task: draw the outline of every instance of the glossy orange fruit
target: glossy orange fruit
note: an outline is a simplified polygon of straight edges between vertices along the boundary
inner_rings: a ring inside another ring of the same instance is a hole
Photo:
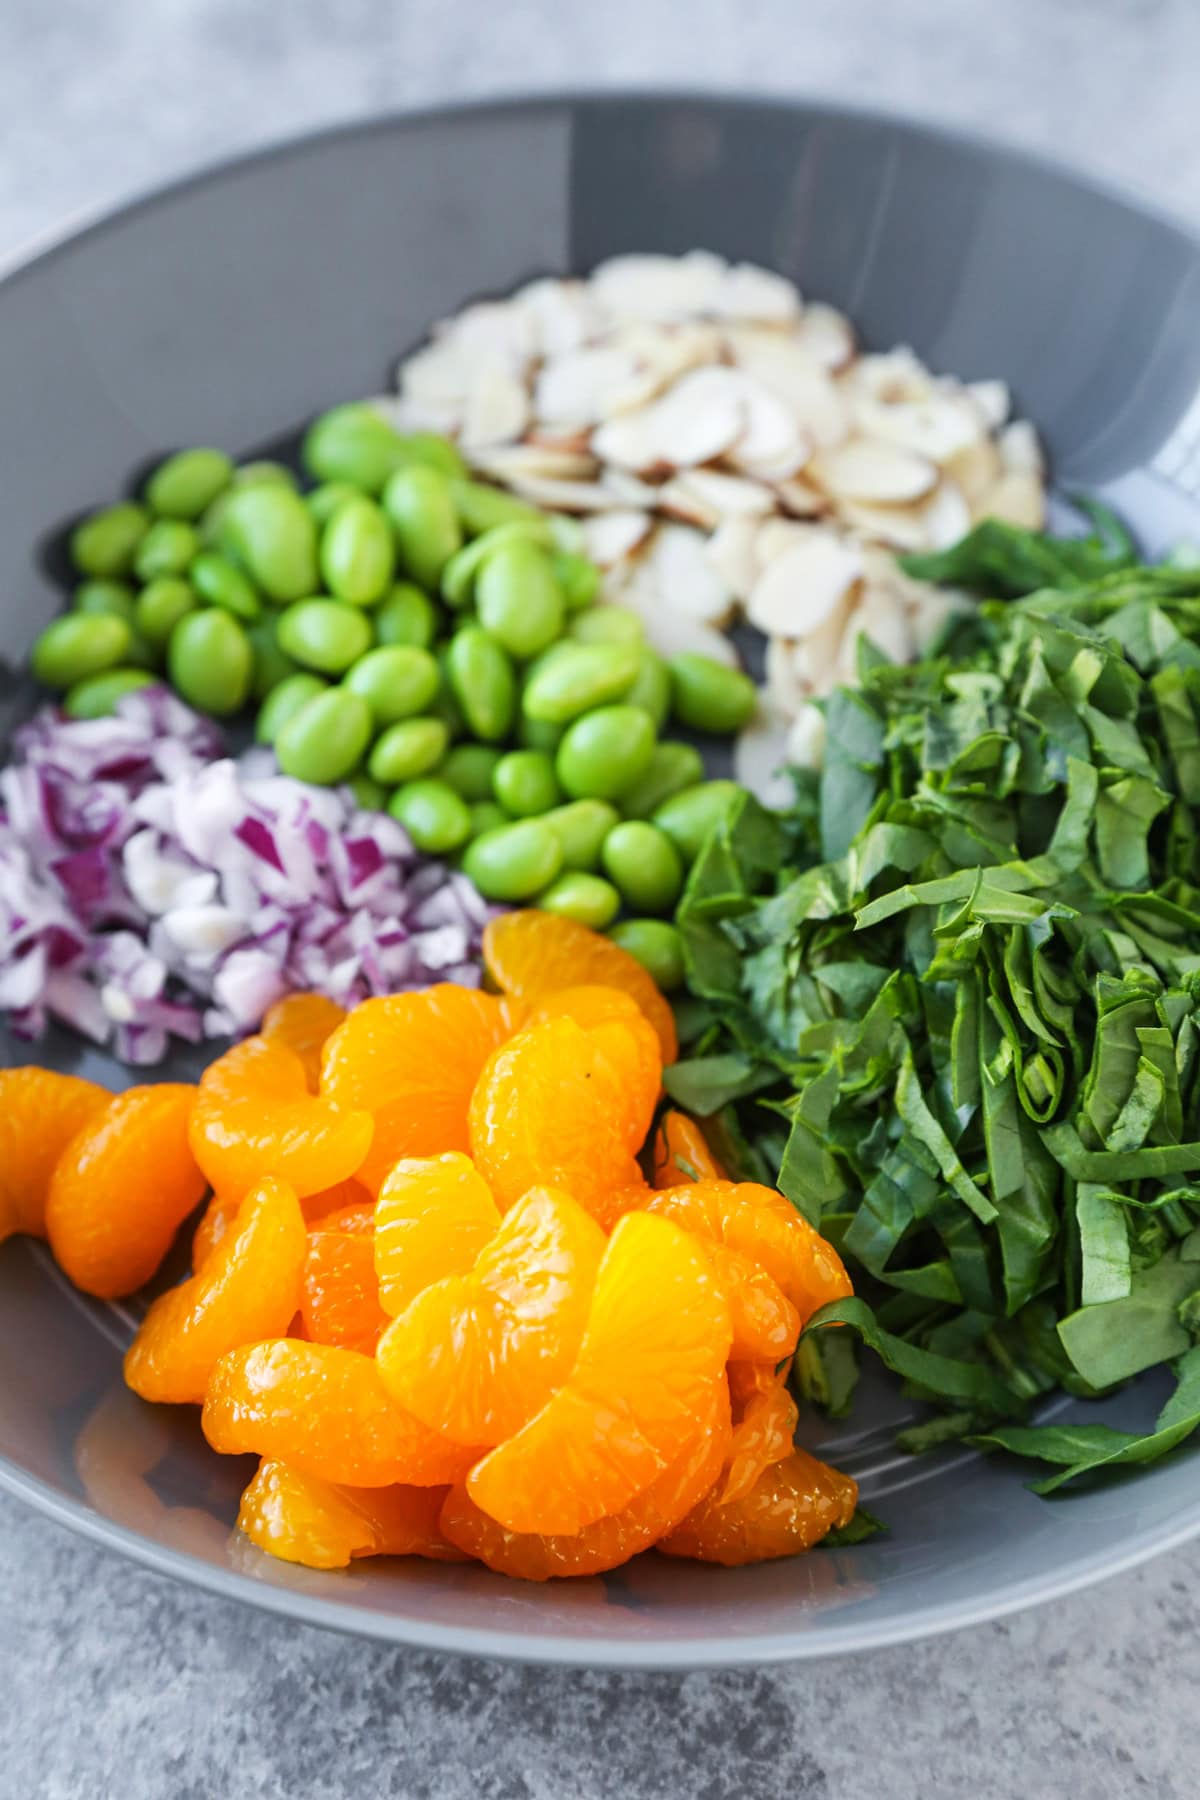
[[[95,1112],[65,1147],[54,1168],[46,1205],[46,1232],[58,1263],[78,1288],[108,1300],[134,1291],[154,1275],[179,1226],[202,1198],[206,1184],[189,1147],[189,1126],[196,1089],[185,1084],[132,1087]]]
[[[288,1182],[300,1197],[313,1195],[355,1174],[368,1151],[373,1128],[369,1112],[341,1109],[309,1092],[301,1059],[281,1041],[258,1036],[241,1041],[210,1066],[201,1079],[191,1124],[191,1143],[195,1158],[218,1193],[238,1196],[265,1174],[273,1174]]]
[[[83,1079],[32,1066],[0,1069],[0,1242],[16,1232],[44,1237],[46,1204],[53,1168],[70,1140],[108,1105],[112,1097],[105,1089]]]
[[[260,1549],[280,1559],[319,1569],[346,1568],[352,1559],[382,1555],[415,1555],[445,1561],[462,1561],[462,1553],[443,1536],[437,1520],[449,1489],[444,1486],[426,1487],[398,1486],[366,1488],[331,1484],[278,1460],[264,1460],[242,1497],[237,1526]]]
[[[797,1344],[801,1323],[799,1313],[775,1280],[759,1264],[746,1255],[723,1244],[701,1238],[707,1257],[726,1295],[730,1309],[732,1331],[731,1358],[773,1364],[791,1355]]]
[[[706,1180],[659,1191],[648,1204],[649,1213],[671,1219],[686,1229],[751,1259],[767,1272],[797,1310],[802,1325],[824,1303],[848,1296],[854,1290],[837,1253],[804,1219],[782,1194],[759,1184]]]
[[[374,1194],[398,1160],[469,1149],[467,1114],[474,1085],[491,1052],[511,1034],[512,1016],[504,1002],[493,996],[442,983],[420,992],[369,1000],[358,1006],[326,1043],[322,1069],[322,1096],[340,1107],[366,1110],[376,1119],[374,1140],[358,1174]]]
[[[224,1239],[236,1215],[241,1202],[239,1198],[213,1194],[209,1199],[193,1235],[191,1250],[191,1263],[193,1275],[198,1273]]]
[[[734,1566],[793,1555],[810,1548],[835,1527],[850,1523],[857,1501],[857,1483],[797,1448],[763,1470],[752,1488],[740,1498],[724,1505],[711,1493],[657,1547],[669,1555]]]
[[[380,1304],[375,1265],[375,1209],[367,1204],[329,1215],[310,1231],[302,1281],[301,1313],[305,1337],[311,1342],[337,1345],[372,1355],[388,1319]]]
[[[611,940],[574,921],[532,908],[501,914],[489,922],[483,933],[484,962],[493,980],[503,991],[529,999],[562,988],[596,984],[619,989],[632,996],[658,1035],[663,1064],[673,1063],[679,1050],[672,1009],[642,965]]]
[[[657,1036],[632,997],[618,989],[594,986],[561,989],[536,999],[526,1023],[531,1026],[556,1017],[569,1016],[594,1038],[623,1080],[629,1093],[628,1128],[630,1150],[637,1152],[644,1141],[661,1092],[662,1060]]]
[[[598,1518],[620,1511],[681,1455],[712,1407],[715,1388],[722,1383],[730,1339],[728,1306],[705,1257],[689,1236],[666,1220],[635,1212],[617,1224],[601,1262],[578,1360],[566,1381],[517,1434],[491,1451],[472,1470],[467,1487],[476,1505],[512,1532],[575,1533]]]
[[[447,1539],[500,1574],[538,1582],[555,1577],[596,1575],[621,1565],[674,1529],[701,1500],[719,1477],[730,1443],[729,1402],[723,1382],[713,1390],[711,1413],[696,1421],[696,1428],[680,1455],[618,1513],[594,1521],[575,1534],[539,1535],[510,1532],[475,1505],[463,1484],[450,1489],[441,1514],[441,1527]]]
[[[436,1430],[465,1445],[493,1446],[520,1430],[571,1371],[578,1354],[606,1241],[600,1227],[570,1196],[546,1188],[533,1190],[508,1212],[467,1273],[440,1280],[425,1288],[390,1326],[378,1345],[377,1360],[383,1380],[399,1404]]]
[[[346,1017],[346,1010],[331,999],[316,993],[294,993],[284,997],[269,1008],[262,1021],[261,1032],[263,1036],[280,1041],[299,1057],[304,1067],[308,1089],[315,1094],[319,1089],[323,1045]]]
[[[304,1216],[310,1225],[322,1222],[331,1215],[348,1209],[373,1206],[373,1197],[363,1183],[353,1176],[310,1195],[302,1196],[301,1203]]]
[[[224,1454],[254,1453],[284,1460],[329,1482],[379,1488],[399,1483],[430,1487],[463,1479],[473,1454],[442,1439],[394,1403],[384,1386],[373,1359],[349,1349],[283,1337],[231,1352],[219,1360],[210,1379],[201,1422],[211,1447]]]
[[[655,1133],[653,1152],[653,1186],[657,1189],[671,1188],[683,1182],[725,1179],[725,1173],[712,1154],[699,1124],[683,1112],[672,1109],[665,1112]]]
[[[723,1505],[742,1499],[756,1484],[763,1471],[789,1454],[793,1448],[799,1411],[784,1378],[775,1378],[762,1386],[735,1409],[735,1421],[727,1465],[715,1490],[715,1501]]]
[[[199,1272],[154,1301],[124,1359],[125,1382],[145,1400],[202,1404],[210,1374],[218,1359],[230,1350],[285,1333],[299,1305],[302,1273],[307,1246],[307,1231],[296,1195],[286,1184],[269,1177],[251,1189],[241,1203],[234,1220]]]
[[[569,1192],[596,1217],[604,1215],[612,1192],[640,1178],[631,1151],[631,1138],[640,1114],[640,1098],[630,1091],[620,1069],[609,1060],[595,1033],[585,1031],[570,1017],[553,1018],[521,1032],[493,1053],[479,1078],[470,1105],[470,1142],[475,1163],[502,1208],[509,1207],[536,1185],[549,1185]]]
[[[468,1271],[499,1225],[501,1216],[488,1186],[467,1156],[458,1151],[439,1156],[405,1159],[395,1164],[380,1190],[375,1217],[375,1262],[380,1303],[387,1314],[398,1315],[432,1282]]]

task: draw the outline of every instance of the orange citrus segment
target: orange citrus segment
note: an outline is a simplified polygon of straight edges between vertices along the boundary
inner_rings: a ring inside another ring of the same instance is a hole
[[[646,1205],[651,1214],[669,1218],[696,1235],[722,1244],[755,1262],[768,1273],[797,1311],[802,1326],[823,1303],[851,1295],[853,1288],[837,1253],[780,1193],[757,1184],[707,1180],[661,1190]]]
[[[708,1259],[725,1293],[730,1309],[732,1331],[731,1358],[776,1363],[793,1353],[799,1336],[800,1318],[796,1308],[771,1276],[748,1256],[721,1243],[701,1238]]]
[[[338,1345],[372,1355],[388,1317],[380,1305],[375,1266],[374,1209],[368,1205],[349,1208],[326,1217],[309,1234],[302,1281],[301,1314],[305,1337],[311,1342]]]
[[[734,1426],[728,1463],[714,1496],[721,1506],[741,1499],[755,1486],[763,1471],[789,1454],[794,1446],[794,1436],[798,1421],[798,1409],[783,1379],[776,1379],[746,1401]]]
[[[193,1235],[191,1250],[192,1273],[197,1275],[226,1236],[242,1202],[236,1197],[224,1197],[214,1193],[209,1199]]]
[[[391,1325],[378,1346],[377,1359],[382,1378],[397,1402],[434,1429],[463,1444],[492,1446],[520,1430],[573,1368],[583,1335],[596,1274],[605,1250],[605,1236],[591,1217],[567,1195],[543,1188],[533,1191],[511,1209],[468,1273],[443,1279],[424,1289]]]
[[[669,1555],[734,1566],[793,1555],[810,1548],[835,1527],[848,1524],[858,1501],[856,1482],[798,1449],[766,1467],[748,1492],[729,1504],[722,1504],[710,1493],[658,1547]]]
[[[730,1341],[729,1309],[701,1249],[668,1221],[635,1212],[618,1223],[601,1262],[579,1358],[565,1383],[517,1434],[482,1458],[470,1475],[467,1488],[476,1504],[512,1532],[571,1533],[627,1505],[680,1455],[712,1405],[714,1388],[721,1382]]]
[[[346,1010],[331,999],[316,993],[294,993],[284,997],[269,1008],[262,1021],[261,1032],[263,1036],[281,1042],[298,1056],[304,1067],[309,1092],[318,1093],[323,1046],[327,1040],[347,1016]]]
[[[713,1156],[701,1129],[696,1121],[676,1110],[667,1110],[655,1133],[653,1153],[653,1186],[657,1189],[671,1188],[683,1182],[725,1178],[725,1173]]]
[[[320,1569],[345,1568],[353,1558],[382,1555],[414,1555],[446,1561],[461,1561],[461,1554],[442,1534],[437,1521],[448,1491],[445,1486],[425,1487],[398,1486],[367,1488],[331,1484],[278,1460],[264,1460],[242,1497],[237,1526],[257,1547],[281,1559]]]
[[[673,1063],[679,1051],[672,1009],[642,965],[611,940],[570,919],[528,908],[499,915],[486,925],[483,936],[484,962],[492,978],[503,991],[529,999],[557,989],[597,984],[627,992],[636,1002],[658,1036],[663,1064]]]
[[[498,1227],[501,1216],[489,1188],[466,1155],[452,1152],[439,1156],[401,1160],[391,1171],[380,1190],[375,1219],[375,1260],[380,1302],[386,1314],[399,1314],[430,1283],[467,1271]]]
[[[527,1022],[532,1025],[554,1017],[569,1016],[595,1039],[626,1086],[629,1147],[636,1154],[645,1138],[661,1092],[662,1060],[657,1036],[632,997],[613,987],[583,986],[559,990],[538,998]]]
[[[85,1080],[38,1067],[0,1068],[0,1242],[16,1232],[44,1237],[46,1201],[55,1164],[73,1137],[108,1105],[112,1096],[102,1088]]]

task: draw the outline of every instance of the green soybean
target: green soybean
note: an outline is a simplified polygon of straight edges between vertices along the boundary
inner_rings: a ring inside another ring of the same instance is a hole
[[[605,873],[618,889],[627,905],[638,912],[654,914],[671,912],[682,888],[684,876],[682,861],[671,839],[654,825],[642,820],[630,820],[617,825],[608,835],[602,848],[602,863]]]
[[[317,418],[307,430],[301,450],[302,463],[316,481],[340,481],[371,495],[378,495],[390,475],[402,464],[404,453],[401,437],[376,410],[360,402],[337,406]]]
[[[450,750],[437,772],[438,776],[470,803],[492,798],[494,773],[503,757],[503,752],[488,745],[465,743]]]
[[[463,871],[484,897],[495,901],[514,902],[531,898],[549,885],[559,873],[562,865],[561,847],[555,833],[541,819],[525,819],[483,833],[471,841],[463,858]]]
[[[617,705],[597,708],[571,723],[556,753],[556,771],[561,786],[571,798],[593,797],[615,800],[646,772],[655,746],[655,732],[647,713],[636,707]]]
[[[541,750],[551,755],[555,753],[567,727],[543,721],[531,720],[522,713],[517,722],[517,741],[522,748]]]
[[[201,600],[218,607],[245,621],[257,620],[262,615],[262,605],[254,586],[244,573],[224,556],[214,551],[203,551],[193,559],[188,570],[191,585]]]
[[[285,465],[272,459],[256,459],[237,466],[233,479],[233,486],[239,489],[267,485],[279,486],[294,491],[299,487],[295,472]]]
[[[157,519],[150,526],[138,545],[134,560],[134,571],[140,581],[147,582],[160,576],[184,574],[201,548],[200,537],[192,525],[181,520]]]
[[[125,582],[108,578],[94,578],[78,584],[72,596],[71,606],[74,613],[115,616],[123,619],[134,628],[136,621],[136,609],[133,589]]]
[[[320,540],[320,565],[327,587],[339,598],[354,605],[371,606],[381,600],[391,587],[395,564],[395,545],[389,521],[377,504],[366,496],[354,496],[337,510],[326,526]]]
[[[398,433],[403,464],[422,464],[433,468],[449,478],[462,478],[468,474],[467,465],[455,444],[444,436],[430,432]]]
[[[682,984],[685,974],[682,939],[675,925],[663,920],[635,918],[622,921],[612,926],[608,932],[610,939],[636,958],[652,977],[662,992],[670,992]]]
[[[535,750],[515,750],[502,757],[493,773],[493,794],[508,813],[516,817],[534,816],[546,813],[556,806],[562,798],[551,757],[546,752]]]
[[[377,641],[382,646],[405,645],[426,649],[433,646],[442,622],[441,610],[421,589],[408,582],[400,582],[395,585],[373,610],[372,621]]]
[[[189,582],[177,577],[159,577],[148,583],[137,597],[134,610],[134,621],[137,632],[154,649],[164,649],[176,624],[199,604],[196,593]]]
[[[360,491],[346,481],[327,481],[315,487],[303,495],[304,502],[317,525],[319,531],[324,529],[343,502],[360,497]]]
[[[686,788],[704,781],[704,763],[699,751],[689,744],[669,740],[657,744],[645,774],[621,796],[621,809],[626,818],[649,818],[661,804]]]
[[[599,799],[582,799],[568,803],[542,815],[543,822],[553,830],[560,843],[564,869],[576,871],[593,871],[600,866],[602,847],[607,835],[619,822],[620,815],[609,802]]]
[[[488,484],[467,479],[451,479],[450,488],[452,499],[463,528],[467,534],[473,536],[516,521],[535,522],[544,526],[545,518],[536,507]]]
[[[350,789],[357,805],[365,810],[386,812],[390,795],[389,790],[361,770],[350,776],[346,784]]]
[[[282,682],[299,672],[298,666],[283,650],[279,644],[276,631],[276,618],[268,616],[246,626],[247,635],[251,643],[254,659],[252,695],[255,700],[261,701]]]
[[[469,806],[471,821],[471,837],[473,838],[511,823],[510,818],[495,801],[486,800],[473,802]]]
[[[522,709],[530,719],[563,725],[592,709],[623,697],[639,673],[641,650],[628,645],[563,643],[528,677],[522,696]]]
[[[368,760],[368,773],[376,780],[388,786],[395,786],[432,771],[444,758],[449,744],[449,733],[444,721],[431,717],[402,720],[383,732],[375,742]]]
[[[184,699],[200,710],[220,717],[238,712],[249,696],[253,672],[253,650],[244,629],[231,614],[217,607],[207,607],[183,616],[172,632],[167,651],[167,668],[172,685]]]
[[[369,651],[350,670],[343,685],[367,699],[377,726],[384,727],[426,711],[438,692],[441,676],[436,659],[427,651],[410,646],[386,646]]]
[[[286,723],[311,700],[329,690],[329,684],[317,675],[302,671],[286,678],[274,688],[264,700],[258,713],[255,726],[255,739],[261,744],[273,744]]]
[[[753,715],[757,702],[757,690],[748,675],[701,654],[686,652],[672,658],[669,665],[672,689],[672,706],[675,716],[684,724],[694,729],[719,734],[731,734],[741,729]]]
[[[434,778],[409,781],[398,789],[389,802],[388,812],[403,825],[417,849],[433,855],[444,855],[459,848],[471,837],[472,823],[470,809],[464,799],[444,781]]]
[[[657,731],[662,730],[671,712],[672,692],[671,680],[667,663],[654,650],[646,646],[640,652],[640,664],[637,676],[623,697],[626,704],[638,706],[648,714]]]
[[[463,736],[467,728],[465,716],[451,685],[450,674],[449,642],[435,646],[434,652],[442,678],[438,692],[429,709],[430,715],[440,719],[445,723],[449,735],[453,740]]]
[[[85,575],[104,577],[125,575],[131,570],[137,549],[150,523],[149,513],[135,502],[121,502],[91,514],[74,528],[69,541],[70,554],[76,567]]]
[[[125,694],[155,682],[156,676],[142,669],[127,667],[118,667],[90,677],[76,684],[68,691],[63,702],[64,710],[70,717],[77,719],[92,719],[111,714],[119,701]]]
[[[518,520],[491,528],[466,544],[449,559],[442,571],[441,590],[447,604],[456,610],[467,606],[472,599],[476,578],[483,565],[493,552],[511,543],[524,542],[546,545],[553,540],[545,519],[536,518],[531,520]]]
[[[569,611],[576,612],[591,607],[600,590],[601,576],[598,567],[583,555],[563,550],[553,558],[553,571]]]
[[[596,644],[616,643],[640,648],[644,642],[644,627],[638,615],[616,604],[605,604],[583,611],[571,620],[568,629],[569,636],[581,642]]]
[[[489,742],[497,742],[509,736],[516,712],[517,682],[512,663],[505,649],[485,631],[475,626],[469,626],[457,632],[447,652],[446,669],[451,690],[463,713],[467,726],[475,736]]]
[[[621,900],[617,889],[605,879],[585,872],[569,871],[559,876],[538,898],[536,903],[539,908],[576,921],[596,930],[602,930],[614,920],[620,908]]]
[[[199,519],[231,482],[234,467],[231,459],[222,451],[209,448],[193,448],[175,453],[157,467],[146,484],[145,499],[151,511],[161,517],[192,521]]]
[[[684,789],[659,805],[652,815],[653,823],[669,836],[687,865],[696,859],[711,829],[724,818],[743,791],[735,781],[720,779],[701,783]]]
[[[447,477],[431,467],[415,464],[398,469],[388,480],[383,493],[383,506],[395,533],[400,561],[407,572],[426,588],[437,589],[445,565],[462,546],[462,533]]]
[[[298,493],[279,483],[265,482],[232,491],[225,506],[220,527],[221,542],[227,545],[259,589],[275,602],[289,602],[314,592],[318,586],[317,531],[314,519]]]
[[[121,664],[128,654],[134,636],[129,623],[115,614],[70,613],[55,619],[40,635],[34,645],[31,660],[32,671],[38,681],[55,690],[66,690],[89,677]]]
[[[355,770],[370,742],[372,723],[370,709],[364,699],[341,688],[334,688],[312,698],[282,725],[275,742],[275,751],[282,772],[295,778],[324,786],[342,782]]]
[[[561,636],[565,620],[565,602],[550,559],[538,546],[530,542],[512,542],[493,551],[485,560],[476,581],[476,605],[480,622],[517,660],[524,661],[543,652]]]
[[[329,598],[315,597],[295,602],[280,615],[277,626],[277,639],[284,652],[302,667],[333,675],[342,675],[370,649],[372,635],[370,623],[360,610]]]

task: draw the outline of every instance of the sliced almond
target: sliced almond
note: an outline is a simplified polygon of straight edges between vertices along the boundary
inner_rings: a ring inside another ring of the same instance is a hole
[[[592,435],[591,446],[594,455],[602,462],[630,472],[649,471],[660,467],[659,437],[653,407],[607,419]]]
[[[590,516],[583,523],[584,554],[602,569],[611,568],[633,553],[648,535],[653,522],[650,514],[644,511],[622,509]]]
[[[849,364],[855,355],[856,343],[853,328],[843,314],[827,304],[816,302],[807,305],[793,335],[793,342],[822,367],[830,371],[837,371]]]
[[[980,499],[976,508],[979,518],[992,517],[1030,530],[1041,530],[1045,523],[1045,494],[1040,479],[1033,473],[1014,469],[1004,474],[991,490]]]
[[[730,268],[718,287],[712,308],[721,317],[786,324],[800,316],[801,298],[794,284],[779,274],[749,263],[740,263]]]
[[[524,479],[542,479],[560,481],[587,479],[595,474],[595,462],[590,453],[534,442],[499,447],[482,452],[474,458],[476,466],[501,481]]]
[[[682,257],[647,254],[626,254],[609,259],[594,270],[589,283],[591,294],[601,307],[617,319],[658,320],[686,319],[710,314],[727,270],[722,258],[704,251],[694,251]]]
[[[735,516],[754,517],[771,513],[775,503],[775,496],[770,488],[761,483],[711,468],[693,468],[676,477],[676,483],[712,509],[718,517]]]
[[[808,693],[822,695],[828,693],[840,678],[838,670],[847,623],[854,610],[859,589],[855,586],[846,590],[825,618],[795,643],[793,650],[793,665],[797,678]]]
[[[398,383],[402,397],[410,400],[438,405],[464,404],[478,375],[494,358],[482,357],[449,341],[436,341],[406,360],[398,369]]]
[[[972,522],[971,511],[961,490],[951,481],[943,480],[936,491],[924,504],[921,510],[926,542],[931,550],[945,549],[959,541],[969,530]]]
[[[686,651],[708,656],[730,667],[740,666],[736,650],[726,635],[711,625],[665,605],[656,581],[638,561],[613,572],[604,585],[607,599],[637,613],[645,628],[647,642],[663,656],[670,657]]]
[[[613,389],[632,380],[637,375],[639,364],[632,351],[614,346],[600,345],[580,348],[547,361],[538,374],[534,390],[533,403],[536,416],[541,423],[593,425],[606,416],[607,403]]]
[[[808,691],[807,684],[802,681],[795,664],[795,645],[791,639],[775,636],[768,640],[765,656],[765,689],[770,701],[787,713],[794,714],[805,704]]]
[[[689,371],[664,394],[651,412],[660,461],[676,468],[687,468],[713,460],[741,441],[748,428],[748,404],[750,397],[736,372],[718,366]]]
[[[809,700],[795,716],[788,734],[787,749],[790,764],[800,768],[819,770],[823,764],[826,738],[826,722],[823,710]]]
[[[514,493],[538,506],[567,513],[584,513],[603,512],[617,509],[622,503],[604,483],[528,476],[515,477],[510,475],[505,477],[505,483]]]
[[[837,447],[819,452],[808,464],[808,478],[839,500],[848,499],[880,504],[905,504],[926,495],[937,483],[937,470],[931,462],[896,445],[862,438],[854,438]]]
[[[463,402],[439,402],[415,399],[400,394],[388,416],[389,421],[398,432],[420,432],[427,431],[449,436],[456,435],[462,423]]]
[[[763,386],[786,408],[805,435],[821,445],[837,443],[849,433],[850,410],[827,372],[791,337],[781,337],[774,333],[741,331],[729,334],[730,347],[739,367]]]
[[[845,372],[845,382],[857,395],[888,405],[917,402],[929,398],[934,390],[933,377],[909,346],[899,346],[888,352],[863,355]]]
[[[807,529],[806,541],[797,543],[766,565],[752,589],[747,604],[747,617],[764,632],[800,638],[812,631],[827,618],[861,578],[864,566],[860,549],[840,540],[831,532],[815,527]]]
[[[929,548],[925,523],[921,507],[892,507],[853,501],[842,501],[838,508],[839,519],[865,539],[885,544],[901,552],[914,552]]]
[[[604,471],[603,484],[613,496],[615,502],[618,506],[651,509],[656,505],[659,490],[627,471],[616,468],[609,468]]]
[[[980,412],[988,431],[998,431],[1008,420],[1011,409],[1011,395],[1007,384],[1000,380],[978,380],[966,384],[966,391]]]
[[[644,556],[665,606],[693,618],[715,625],[727,624],[732,617],[734,595],[706,553],[707,541],[705,534],[683,525],[665,524],[656,531]]]
[[[804,474],[800,473],[774,484],[774,491],[782,508],[789,514],[797,518],[816,518],[829,510],[830,502],[828,497],[806,479]]]
[[[1040,443],[1035,429],[1028,421],[1016,420],[1005,427],[1000,433],[997,441],[1000,455],[1006,471],[1034,474],[1040,477],[1044,474],[1045,462]]]
[[[790,722],[786,714],[767,704],[760,704],[754,717],[738,736],[733,750],[733,773],[737,780],[767,806],[785,806],[794,800],[794,787],[786,773]]]
[[[864,634],[894,663],[909,661],[913,653],[913,635],[905,609],[893,589],[886,584],[864,584],[859,603],[850,616],[844,633],[843,646],[848,637],[854,646],[859,635]]]
[[[966,395],[961,393],[932,393],[926,398],[888,402],[869,397],[857,399],[854,406],[855,417],[863,436],[885,441],[940,464],[979,441],[986,434],[982,417]]]
[[[705,322],[687,322],[675,325],[627,325],[614,334],[611,342],[630,354],[634,371],[627,379],[614,384],[604,398],[601,416],[605,418],[646,407],[690,370],[716,364],[720,359],[722,340],[717,327]]]
[[[755,553],[761,568],[794,547],[808,542],[813,534],[810,526],[779,517],[772,517],[765,520],[758,528],[755,541]]]
[[[658,509],[670,519],[711,531],[719,524],[720,515],[716,508],[693,492],[688,485],[685,474],[673,476],[658,489]]]
[[[481,373],[468,394],[462,426],[462,446],[468,454],[485,446],[510,443],[521,435],[529,420],[529,397],[524,381],[502,366],[493,364]]]
[[[471,355],[477,360],[501,360],[514,367],[522,365],[538,352],[538,342],[533,320],[526,310],[514,300],[478,302],[467,307],[453,318],[439,322],[432,331],[434,339],[459,354]]]
[[[757,543],[759,529],[757,519],[744,515],[731,515],[724,519],[708,539],[705,548],[706,557],[730,592],[740,601],[745,601],[757,578],[759,570]]]
[[[537,353],[546,358],[557,357],[579,348],[602,329],[603,320],[584,283],[571,279],[543,278],[528,284],[514,295],[514,304],[529,317]]]
[[[948,477],[952,479],[962,493],[974,517],[976,504],[1001,477],[1002,466],[998,450],[990,438],[984,437],[947,459],[943,466]]]

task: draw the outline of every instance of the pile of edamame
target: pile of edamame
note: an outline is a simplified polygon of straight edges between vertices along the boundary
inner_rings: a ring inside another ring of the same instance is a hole
[[[669,989],[682,979],[678,940],[669,918],[705,833],[739,791],[731,781],[707,781],[697,749],[659,736],[671,717],[696,730],[732,734],[752,715],[756,691],[746,675],[697,654],[663,660],[646,644],[638,617],[613,605],[595,606],[600,574],[579,552],[577,526],[472,478],[453,443],[430,434],[400,434],[370,406],[350,403],[318,417],[303,440],[302,463],[315,484],[304,492],[291,469],[272,461],[237,465],[220,450],[181,450],[153,470],[138,501],[124,500],[87,517],[71,534],[70,555],[81,577],[70,609],[40,635],[32,668],[75,718],[100,717],[126,692],[163,676],[196,709],[223,718],[257,704],[256,734],[289,776],[319,784],[349,783],[364,806],[390,811],[424,853],[454,858],[487,899],[534,904],[612,933]]]

